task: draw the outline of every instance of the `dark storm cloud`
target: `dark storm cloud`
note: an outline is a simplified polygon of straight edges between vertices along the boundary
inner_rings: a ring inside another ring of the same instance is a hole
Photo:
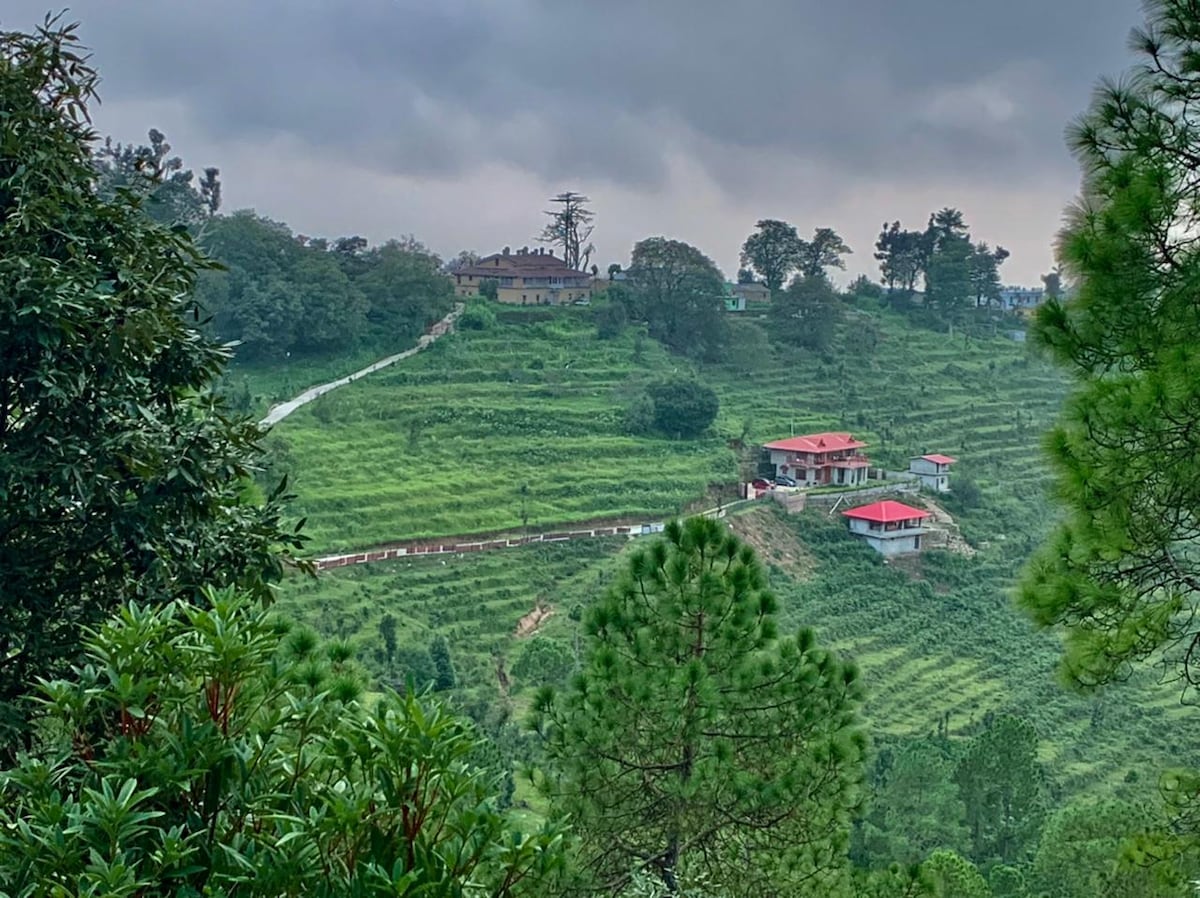
[[[856,0],[839,4],[809,0],[610,0],[289,0],[79,0],[73,8],[107,81],[105,95],[114,100],[174,100],[184,104],[215,139],[257,139],[285,133],[321,153],[387,172],[451,176],[490,161],[506,162],[546,179],[582,178],[629,186],[657,186],[667,174],[669,154],[689,155],[723,186],[738,182],[753,159],[791,158],[852,178],[939,177],[998,182],[1034,170],[1070,168],[1062,143],[1063,123],[1084,106],[1096,76],[1125,65],[1124,34],[1140,17],[1136,0],[1012,0],[1005,4],[949,0]],[[4,26],[27,26],[41,9],[25,0],[10,0]]]

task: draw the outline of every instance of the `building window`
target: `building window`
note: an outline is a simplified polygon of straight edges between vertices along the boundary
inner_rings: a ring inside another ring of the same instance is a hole
[[[523,294],[522,297],[522,303],[524,304],[527,300],[527,295]]]

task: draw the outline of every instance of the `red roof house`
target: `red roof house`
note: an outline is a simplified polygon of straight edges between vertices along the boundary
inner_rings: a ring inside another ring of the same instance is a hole
[[[930,516],[929,512],[892,500],[886,500],[841,512],[849,521],[850,532],[861,538],[883,555],[890,556],[918,552],[921,546],[921,537],[924,531],[922,521]]]
[[[843,432],[825,432],[794,437],[765,444],[764,448],[776,470],[776,475],[790,477],[802,486],[857,485],[867,480],[868,458],[860,452],[868,444],[853,438],[851,434]]]

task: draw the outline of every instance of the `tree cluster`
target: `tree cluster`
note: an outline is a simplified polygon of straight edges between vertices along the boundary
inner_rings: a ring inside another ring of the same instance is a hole
[[[695,358],[712,360],[720,358],[728,337],[724,308],[724,278],[713,261],[692,245],[662,237],[652,237],[639,242],[634,246],[626,281],[627,289],[617,293],[627,299],[633,310],[631,317],[646,321],[649,334],[675,352]]]
[[[876,243],[875,259],[879,262],[883,281],[890,295],[897,295],[901,302],[908,301],[916,291],[917,284],[923,281],[925,289],[925,306],[943,321],[959,321],[968,309],[990,308],[999,302],[1001,285],[999,269],[1010,253],[1002,247],[992,248],[985,242],[973,243],[961,211],[951,208],[944,208],[931,214],[925,230],[920,231],[904,230],[899,221],[885,223]]]
[[[151,129],[148,145],[116,145],[109,138],[93,155],[98,194],[107,200],[124,194],[137,198],[146,214],[157,223],[189,229],[201,250],[220,265],[199,274],[194,291],[202,312],[211,318],[210,332],[222,341],[236,343],[238,358],[257,360],[342,352],[366,344],[390,347],[413,338],[450,308],[453,290],[445,273],[477,259],[466,250],[446,265],[414,237],[395,239],[373,248],[359,235],[330,240],[294,234],[286,225],[244,210],[218,215],[222,192],[217,168],[206,168],[198,181],[159,131]]]
[[[827,278],[829,268],[845,269],[844,256],[853,251],[833,229],[825,227],[816,229],[811,240],[802,239],[794,226],[780,220],[764,219],[757,223],[756,232],[746,239],[741,250],[741,263],[746,277],[756,274],[774,295],[781,290],[793,275],[799,278]]]
[[[235,584],[265,599],[282,572],[281,548],[299,548],[299,537],[283,528],[282,490],[261,496],[251,480],[260,455],[258,426],[232,415],[213,391],[229,353],[194,329],[193,286],[205,263],[186,231],[166,227],[145,214],[139,192],[117,191],[107,200],[96,189],[86,112],[97,79],[78,52],[72,29],[49,28],[36,35],[0,34],[0,303],[0,640],[0,732],[11,748],[12,731],[23,732],[26,707],[20,702],[35,677],[62,673],[77,649],[81,628],[96,625],[122,602],[193,597],[202,586]]]
[[[222,270],[206,272],[197,285],[197,301],[212,317],[213,332],[223,340],[239,341],[238,357],[257,359],[344,351],[365,343],[388,345],[410,340],[449,309],[452,298],[451,282],[441,271],[441,261],[415,239],[392,240],[372,248],[362,237],[345,237],[330,241],[293,234],[287,226],[245,211],[210,220],[201,239],[201,247],[222,265]]]

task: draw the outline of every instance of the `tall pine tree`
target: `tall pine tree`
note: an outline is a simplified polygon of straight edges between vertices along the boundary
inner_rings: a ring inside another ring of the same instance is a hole
[[[856,805],[864,740],[855,717],[860,693],[855,669],[818,647],[810,630],[779,637],[774,619],[777,603],[753,550],[712,519],[696,518],[669,524],[664,539],[635,553],[622,580],[589,612],[583,670],[563,696],[544,689],[536,701],[535,723],[546,740],[550,789],[556,808],[571,814],[580,839],[580,867],[592,886],[617,893],[635,872],[650,873],[672,895],[694,880],[724,894],[821,894],[844,870],[850,810]]]

